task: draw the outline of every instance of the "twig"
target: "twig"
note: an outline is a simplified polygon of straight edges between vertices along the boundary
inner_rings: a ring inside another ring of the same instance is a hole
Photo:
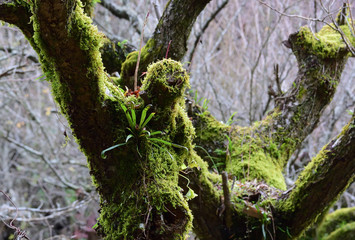
[[[280,81],[279,70],[279,64],[275,64],[274,67],[275,80],[277,85],[278,93],[279,94],[281,95],[282,93]]]
[[[133,9],[125,7],[126,6],[119,6],[112,2],[113,1],[106,0],[102,0],[100,1],[100,5],[101,5],[109,11],[115,16],[118,18],[125,19],[131,22],[133,27],[139,35],[141,32],[139,28],[140,23],[139,22],[139,18],[138,20],[137,14]]]
[[[46,209],[28,208],[22,207],[24,208],[18,208],[15,206],[14,208],[10,207],[4,208],[4,207],[1,209],[6,209],[10,211],[15,209],[18,211],[24,211],[45,214],[45,216],[36,217],[24,218],[16,218],[16,221],[24,222],[43,221],[51,219],[56,218],[69,212],[74,211],[90,203],[93,199],[94,198],[90,197],[81,201],[76,201],[74,202],[69,206],[53,209]]]
[[[147,22],[147,20],[149,16],[149,10],[148,12],[145,19],[142,29],[141,37],[140,42],[138,55],[136,67],[134,77],[134,90],[136,93],[137,89],[138,75],[139,64],[141,55],[141,53],[142,46],[144,31],[144,29]]]
[[[8,224],[4,221],[1,219],[4,224],[8,227],[16,231],[17,236],[19,239],[24,238],[29,240],[29,239],[24,230],[22,230],[18,227],[14,226],[13,223],[16,219],[18,214],[18,209],[14,203],[11,199],[6,193],[1,190],[0,191],[10,202],[14,207],[16,209],[16,213],[14,218],[11,220],[9,224]]]
[[[17,141],[9,137],[5,136],[3,136],[3,138],[21,148],[32,154],[37,156],[41,158],[49,167],[61,182],[66,186],[74,190],[80,189],[80,187],[73,184],[65,180],[61,175],[51,163],[44,155],[42,152],[37,151],[32,148]]]
[[[201,30],[196,37],[193,48],[192,49],[190,53],[189,60],[190,64],[191,63],[196,49],[199,42],[202,36],[207,29],[209,25],[216,17],[227,4],[229,1],[230,0],[225,0],[221,5],[217,7],[217,8],[212,14],[208,20],[206,21]]]
[[[354,31],[355,31],[354,21],[355,21],[352,16],[351,5],[349,1],[349,0],[347,1],[349,9],[349,13],[351,21],[352,29],[351,29],[352,31],[351,32],[353,36],[354,38],[355,36],[353,35],[355,35]]]
[[[156,16],[158,21],[159,21],[159,20],[161,16],[161,12],[160,14],[159,8],[160,6],[158,1],[156,0],[155,0],[153,4]]]
[[[228,184],[228,179],[227,172],[223,171],[222,174],[222,182],[224,198],[225,212],[225,220],[227,228],[230,228],[232,225],[232,220],[231,205],[231,201],[230,192]]]
[[[274,8],[266,3],[260,0],[258,0],[260,3],[266,6],[276,12],[284,16],[289,17],[293,17],[303,19],[309,21],[321,22],[325,24],[334,30],[338,32],[341,36],[349,51],[351,52],[352,56],[355,56],[355,51],[353,47],[349,43],[347,38],[343,32],[339,27],[335,20],[333,19],[332,14],[329,9],[326,9],[321,0],[320,3],[320,4],[323,9],[327,14],[324,18],[320,19],[318,18],[314,18],[306,17],[299,15],[293,15],[287,14],[278,10],[279,9]],[[330,17],[331,20],[334,25],[334,26],[324,20],[329,17]],[[342,9],[345,9],[344,5]]]
[[[326,18],[332,14],[330,14],[326,15],[323,19],[307,17],[300,15],[295,15],[287,14],[275,8],[260,0],[258,0],[259,2],[272,10],[284,16],[294,18],[298,18],[309,21],[323,22],[325,18]]]
[[[172,40],[170,40],[168,46],[167,51],[165,57],[165,59],[167,59],[169,50]]]

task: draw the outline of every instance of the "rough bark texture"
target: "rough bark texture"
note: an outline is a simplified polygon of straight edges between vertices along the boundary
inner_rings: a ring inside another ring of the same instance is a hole
[[[16,3],[0,1],[0,19],[16,25],[22,30],[38,54],[47,79],[51,83],[54,97],[68,120],[82,151],[87,157],[91,175],[101,199],[101,210],[97,231],[107,239],[183,239],[193,226],[199,239],[262,239],[267,231],[275,239],[288,239],[300,235],[336,198],[354,178],[355,142],[355,126],[354,117],[339,136],[327,145],[306,168],[292,189],[281,194],[286,188],[282,171],[289,157],[316,126],[323,110],[330,101],[335,91],[348,56],[348,51],[339,34],[327,26],[314,36],[308,28],[301,28],[299,32],[291,35],[287,45],[292,48],[298,62],[299,72],[292,88],[284,94],[276,98],[276,107],[264,120],[247,127],[231,127],[216,121],[211,114],[191,102],[185,112],[184,92],[189,85],[189,77],[180,63],[169,59],[163,59],[171,42],[168,56],[175,60],[180,60],[186,52],[186,43],[194,22],[209,0],[170,0],[167,5],[153,36],[142,50],[140,72],[147,72],[139,93],[123,93],[121,88],[125,86],[132,87],[138,53],[122,48],[116,49],[116,43],[106,40],[91,23],[92,2],[87,2],[86,7],[78,0],[59,1],[49,0]],[[104,64],[109,72],[118,71],[121,65],[121,79],[108,79],[104,69]],[[340,26],[352,45],[355,41],[347,25]],[[213,171],[226,171],[223,183],[219,174]],[[231,191],[223,191],[229,184]],[[33,22],[28,21],[32,15]]]

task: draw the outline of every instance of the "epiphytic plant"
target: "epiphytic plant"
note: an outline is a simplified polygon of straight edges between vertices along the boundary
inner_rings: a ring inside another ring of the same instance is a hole
[[[129,111],[125,105],[121,104],[121,107],[125,113],[129,125],[126,129],[131,133],[126,136],[126,139],[124,143],[120,143],[112,146],[106,149],[101,152],[101,157],[105,159],[106,157],[105,153],[119,147],[126,145],[130,139],[134,139],[136,143],[137,152],[141,158],[139,150],[138,145],[139,140],[145,139],[148,143],[156,147],[161,148],[158,144],[162,144],[178,148],[182,148],[188,150],[185,146],[180,145],[166,141],[160,138],[152,137],[157,135],[161,135],[164,133],[161,131],[155,131],[151,132],[146,129],[147,124],[149,123],[155,114],[154,112],[149,114],[147,118],[147,113],[151,105],[147,105],[143,110],[139,122],[137,120],[137,115],[134,108]],[[173,156],[168,152],[171,157]]]

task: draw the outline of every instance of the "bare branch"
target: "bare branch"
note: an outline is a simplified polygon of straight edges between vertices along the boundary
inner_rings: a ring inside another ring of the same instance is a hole
[[[132,23],[132,27],[135,29],[138,34],[141,34],[140,25],[142,25],[139,20],[138,15],[134,10],[123,6],[119,6],[117,5],[113,2],[109,0],[101,0],[100,3],[103,7],[110,11],[113,15],[119,18],[128,20],[129,21]]]
[[[66,186],[74,190],[80,189],[80,187],[73,184],[64,179],[63,174],[60,174],[57,170],[52,164],[44,155],[42,152],[37,151],[34,149],[11,138],[7,136],[3,136],[3,138],[9,142],[10,142],[21,148],[34,155],[38,157],[42,160],[49,166],[52,171],[56,176],[60,182],[61,182]]]
[[[205,32],[207,29],[209,25],[216,17],[225,7],[228,4],[229,0],[224,0],[211,15],[207,20],[200,31],[196,37],[194,44],[190,53],[189,60],[187,60],[191,63],[196,49],[198,44],[199,43],[202,36]],[[245,2],[244,2],[241,8],[242,8]]]

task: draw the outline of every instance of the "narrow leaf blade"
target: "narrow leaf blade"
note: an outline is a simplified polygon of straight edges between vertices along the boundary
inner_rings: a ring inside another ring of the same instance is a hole
[[[106,157],[105,153],[114,149],[118,147],[122,146],[126,144],[126,141],[125,143],[121,143],[110,147],[106,149],[101,152],[101,157],[104,159],[106,159]]]

